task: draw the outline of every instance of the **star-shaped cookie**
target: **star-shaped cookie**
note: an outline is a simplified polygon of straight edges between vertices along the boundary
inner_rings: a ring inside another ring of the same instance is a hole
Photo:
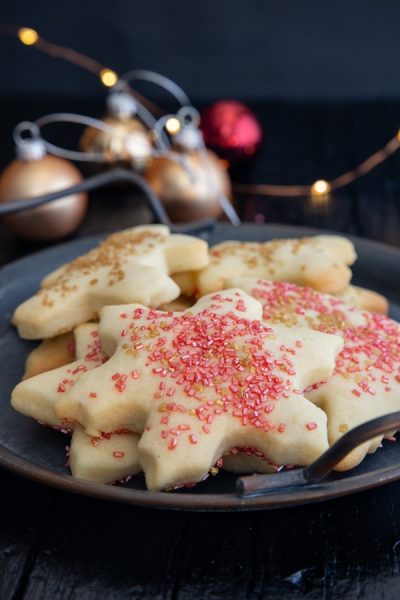
[[[133,475],[142,471],[139,459],[138,450],[139,435],[126,430],[121,430],[111,433],[104,433],[98,437],[89,436],[81,426],[76,425],[72,434],[69,452],[69,466],[74,477],[91,481],[108,484],[128,480]]]
[[[330,293],[340,292],[345,289],[351,278],[351,271],[348,267],[355,261],[356,256],[353,244],[344,237],[329,235],[292,239],[278,239],[262,243],[252,242],[227,241],[210,248],[210,265],[196,273],[178,274],[175,279],[185,294],[190,295],[194,292],[200,296],[223,288],[226,280],[231,277],[262,277],[266,279],[288,281]]]
[[[63,421],[57,418],[54,412],[55,402],[77,381],[81,374],[104,364],[106,357],[101,351],[97,324],[89,323],[80,326],[74,330],[76,360],[61,367],[28,378],[16,386],[12,395],[12,406],[23,414],[31,417],[43,424],[51,426],[65,433],[72,432],[69,454],[69,462],[72,474],[76,477],[102,483],[108,483],[120,480],[141,471],[137,448],[139,436],[126,430],[121,430],[111,433],[103,433],[95,438],[87,434],[82,427],[72,421]],[[46,350],[42,358],[50,359]]]
[[[263,303],[263,319],[269,325],[282,323],[290,327],[306,326],[316,330],[343,336],[344,347],[337,360],[334,374],[323,384],[309,389],[306,396],[326,412],[328,419],[328,437],[331,445],[347,431],[360,424],[376,417],[400,410],[400,325],[388,317],[359,310],[334,297],[288,283],[251,279],[232,278],[226,285],[236,285]],[[359,464],[368,452],[375,452],[382,439],[382,435],[354,449],[337,467],[338,470],[347,470]]]
[[[70,429],[69,423],[59,421],[54,412],[55,403],[68,389],[74,385],[82,373],[95,368],[104,363],[108,359],[101,350],[97,323],[82,324],[74,330],[74,354],[76,354],[76,360],[55,369],[43,372],[25,379],[15,387],[12,393],[11,402],[13,408],[25,415],[33,418],[38,421],[56,428]]]
[[[202,240],[190,236],[170,234],[167,227],[160,225],[133,228],[111,235],[95,249],[62,267],[44,279],[42,289],[34,296],[22,303],[14,313],[13,322],[17,327],[20,336],[27,339],[37,339],[51,337],[71,330],[78,325],[92,320],[103,306],[131,302],[139,302],[147,306],[157,307],[178,297],[181,291],[169,275],[180,271],[195,270],[205,267],[209,261],[207,244]]]
[[[280,325],[268,327],[261,322],[262,308],[260,303],[240,290],[229,290],[201,298],[191,309],[178,313],[165,313],[137,305],[129,305],[106,307],[101,310],[99,330],[102,347],[110,359],[95,370],[83,373],[73,387],[66,391],[56,405],[58,419],[76,420],[94,437],[103,431],[125,429],[143,434],[138,446],[140,458],[146,478],[147,487],[152,490],[168,489],[202,480],[226,450],[236,446],[253,445],[276,462],[308,464],[328,448],[325,413],[304,397],[302,390],[328,376],[333,371],[335,359],[343,344],[341,338],[302,328],[290,328]]]

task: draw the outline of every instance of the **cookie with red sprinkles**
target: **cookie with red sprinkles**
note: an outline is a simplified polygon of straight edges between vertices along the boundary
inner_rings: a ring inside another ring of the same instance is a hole
[[[305,396],[326,412],[328,419],[328,437],[331,445],[347,431],[360,424],[376,417],[400,410],[400,325],[386,316],[359,310],[335,297],[289,283],[262,280],[233,278],[227,284],[242,288],[263,304],[263,318],[267,325],[282,323],[290,327],[306,326],[318,331],[340,335],[344,341],[344,348],[337,358],[335,372],[322,384],[308,389]],[[381,436],[356,448],[338,466],[338,471],[352,468],[361,462],[367,453],[374,452],[383,440]],[[265,470],[270,469],[265,463]]]
[[[229,277],[260,277],[270,280],[290,281],[297,284],[311,287],[320,291],[332,293],[340,292],[346,288],[351,278],[351,271],[349,267],[355,261],[356,256],[353,244],[344,237],[329,235],[320,235],[295,239],[277,239],[263,243],[251,242],[227,241],[210,248],[210,264],[199,272],[191,275],[193,282],[200,296],[227,287],[223,284]],[[190,286],[190,276],[183,284],[187,293]]]
[[[76,477],[102,483],[108,483],[120,480],[133,475],[141,470],[137,449],[139,436],[127,430],[121,430],[111,433],[102,433],[94,438],[90,436],[73,420],[61,420],[56,417],[54,407],[56,401],[74,385],[82,374],[103,364],[107,358],[101,350],[97,324],[80,325],[74,332],[74,349],[69,351],[76,356],[76,360],[58,368],[33,376],[17,385],[12,394],[12,406],[23,414],[31,417],[43,424],[53,427],[65,433],[73,433],[69,449],[69,464],[72,474]],[[91,398],[95,399],[95,394],[91,393]]]
[[[340,337],[301,328],[290,328],[280,325],[267,325],[261,321],[262,307],[260,302],[239,290],[229,290],[201,298],[192,308],[178,313],[159,311],[135,304],[102,308],[100,315],[99,331],[103,349],[111,358],[95,370],[83,373],[77,382],[58,400],[55,411],[59,419],[77,420],[91,436],[100,435],[102,431],[125,429],[142,434],[138,447],[148,489],[155,490],[169,489],[202,481],[226,451],[237,446],[252,446],[271,457],[274,463],[309,464],[328,447],[325,413],[303,396],[303,389],[329,376],[333,370],[336,357],[343,345]]]
[[[81,479],[108,484],[117,482],[126,481],[141,470],[137,446],[140,439],[138,435],[126,430],[119,430],[112,433],[104,433],[96,437],[89,436],[81,426],[76,425],[73,432],[69,452],[69,465],[73,476]]]
[[[181,271],[196,270],[205,267],[209,261],[207,244],[202,240],[187,235],[170,234],[169,229],[162,225],[136,227],[111,235],[89,252],[55,271],[45,278],[40,291],[17,307],[13,319],[20,336],[27,339],[39,339],[52,337],[70,331],[79,325],[94,319],[103,306],[132,302],[139,302],[147,306],[158,307],[179,297],[180,289],[169,275]]]
[[[54,412],[54,406],[56,401],[73,386],[82,374],[103,364],[106,358],[100,347],[100,341],[98,333],[98,324],[89,323],[77,327],[74,332],[74,354],[78,358],[74,361],[52,370],[46,371],[24,380],[15,387],[12,393],[11,402],[14,409],[43,423],[57,428],[70,429],[69,423],[58,420]]]

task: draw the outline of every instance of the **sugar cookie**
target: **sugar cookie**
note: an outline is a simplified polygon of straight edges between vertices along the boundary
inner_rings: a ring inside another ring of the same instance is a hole
[[[22,303],[14,313],[13,322],[17,327],[20,336],[27,339],[34,339],[52,337],[71,330],[78,325],[92,320],[103,306],[128,302],[140,302],[148,306],[157,307],[178,297],[180,293],[179,288],[169,276],[170,273],[199,269],[205,267],[209,261],[207,245],[204,241],[190,236],[170,234],[167,227],[159,225],[134,228],[111,235],[95,249],[58,269],[43,280],[43,287],[36,295]]]
[[[292,284],[259,280],[233,278],[226,284],[237,286],[249,293],[263,304],[263,319],[268,324],[282,323],[290,327],[306,326],[319,331],[341,335],[344,339],[344,348],[338,357],[334,374],[323,384],[309,389],[306,396],[326,412],[328,419],[328,436],[330,444],[334,443],[343,433],[364,422],[400,409],[400,325],[387,317],[350,307],[340,299]],[[338,466],[336,470],[346,470],[354,467],[362,461],[367,452],[375,452],[382,439],[382,435],[354,449]]]
[[[69,462],[72,474],[75,477],[99,483],[111,483],[128,479],[133,475],[141,471],[141,467],[137,450],[139,436],[131,432],[124,430],[108,434],[103,433],[100,437],[94,438],[85,433],[84,429],[80,425],[74,427],[69,452]]]
[[[274,463],[309,464],[327,448],[326,417],[323,411],[303,397],[304,388],[325,378],[333,371],[336,356],[343,344],[341,338],[302,328],[268,327],[261,322],[262,308],[259,302],[239,290],[230,290],[201,298],[191,309],[178,313],[165,313],[137,305],[105,307],[100,314],[99,331],[103,349],[111,358],[95,371],[83,373],[75,385],[63,394],[55,409],[59,420],[76,420],[94,437],[102,431],[124,429],[143,434],[138,447],[149,490],[167,489],[202,480],[225,451],[237,446],[253,446],[270,456]]]
[[[59,421],[54,412],[54,406],[59,397],[74,384],[82,373],[99,366],[106,360],[106,356],[101,351],[97,324],[89,323],[76,328],[74,334],[77,360],[52,370],[41,373],[24,380],[15,387],[12,393],[11,402],[14,409],[43,423],[58,428],[71,429],[71,423]]]
[[[289,281],[300,285],[309,286],[317,290],[332,293],[340,292],[346,288],[351,278],[351,271],[348,267],[355,261],[356,256],[353,244],[344,237],[329,235],[321,235],[296,239],[279,239],[262,243],[229,241],[216,245],[210,249],[210,265],[193,276],[196,282],[195,286],[200,296],[223,288],[226,280],[231,277],[261,277],[272,280]],[[185,286],[189,288],[189,280],[185,280]]]
[[[389,303],[385,296],[382,295],[377,292],[357,286],[349,285],[345,290],[337,295],[340,299],[349,304],[361,309],[381,314],[387,315],[389,310]]]
[[[28,378],[46,371],[51,370],[69,363],[73,361],[75,356],[75,343],[73,333],[71,332],[52,338],[43,341],[29,354],[25,364],[24,380]]]
[[[23,382],[16,387],[12,396],[12,405],[16,410],[41,422],[66,432],[72,432],[69,454],[69,463],[73,476],[101,483],[109,483],[130,477],[141,470],[137,448],[139,436],[129,431],[121,431],[110,433],[104,433],[95,438],[86,434],[83,428],[73,422],[60,421],[54,414],[54,405],[59,396],[76,381],[82,372],[95,368],[104,363],[105,356],[100,349],[97,324],[86,324],[80,326],[75,330],[73,339],[77,360],[67,365],[48,372],[44,372]],[[47,364],[49,364],[48,348],[53,340],[49,340],[45,351]]]

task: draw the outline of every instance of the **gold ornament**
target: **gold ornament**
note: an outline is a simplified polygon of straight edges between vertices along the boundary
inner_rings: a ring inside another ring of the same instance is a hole
[[[4,171],[0,179],[0,202],[18,201],[64,189],[82,182],[82,176],[76,167],[66,160],[49,155],[44,155],[41,159],[27,161],[18,159],[14,160]],[[60,239],[73,232],[81,224],[87,209],[87,195],[83,193],[71,195],[41,206],[18,213],[6,215],[2,218],[7,227],[20,237],[31,240],[51,241]]]
[[[140,120],[135,117],[122,117],[108,116],[103,119],[104,124],[110,125],[113,129],[112,131],[103,131],[95,128],[89,127],[84,131],[80,141],[80,147],[83,152],[92,153],[103,154],[106,161],[111,164],[119,164],[127,166],[133,166],[142,171],[151,156],[152,148],[147,130]]]
[[[229,177],[223,164],[213,152],[206,150],[206,160],[202,153],[198,151],[182,153],[182,157],[185,161],[185,166],[176,161],[166,157],[157,157],[152,160],[145,174],[145,178],[156,194],[163,203],[171,220],[178,222],[186,222],[206,218],[219,218],[223,211],[217,196],[219,192],[229,198],[231,192],[231,185]]]

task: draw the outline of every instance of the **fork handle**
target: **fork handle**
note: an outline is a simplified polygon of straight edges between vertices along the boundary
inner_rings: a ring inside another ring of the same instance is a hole
[[[271,475],[254,475],[238,478],[236,485],[238,493],[245,495],[258,495],[288,488],[294,490],[300,486],[316,483],[325,478],[341,460],[345,458],[351,451],[361,444],[377,436],[392,431],[400,430],[400,411],[373,419],[354,428],[346,433],[316,460],[308,466],[302,469]]]

